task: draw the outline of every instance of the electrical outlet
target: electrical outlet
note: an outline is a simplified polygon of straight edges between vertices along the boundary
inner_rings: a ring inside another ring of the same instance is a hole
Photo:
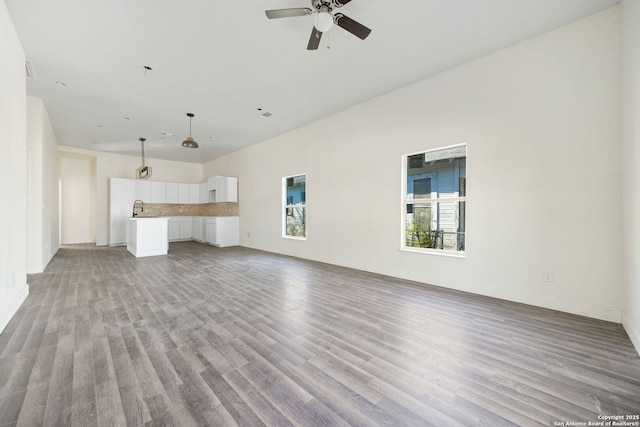
[[[553,273],[551,272],[545,272],[544,275],[544,282],[549,282],[547,283],[553,282]]]

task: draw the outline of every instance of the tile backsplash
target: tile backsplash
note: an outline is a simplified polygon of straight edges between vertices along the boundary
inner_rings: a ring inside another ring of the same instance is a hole
[[[226,202],[223,203],[189,204],[160,204],[144,203],[144,212],[140,212],[139,217],[152,216],[239,216],[239,204],[236,202]]]

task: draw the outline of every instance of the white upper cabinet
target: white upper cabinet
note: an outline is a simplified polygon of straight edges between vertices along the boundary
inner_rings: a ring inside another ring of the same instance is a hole
[[[177,183],[167,182],[166,185],[166,199],[165,203],[169,203],[176,204],[178,203],[178,185]]]
[[[192,204],[196,204],[200,203],[199,190],[199,184],[188,184],[189,186],[189,201],[188,203]]]
[[[178,183],[178,203],[181,204],[188,204],[189,202],[189,184]]]
[[[209,203],[209,195],[208,182],[204,182],[199,184],[199,202],[197,202],[201,204],[205,203]]]
[[[209,177],[207,181],[209,191],[215,191],[216,189],[216,179],[220,177],[213,176],[215,177]]]
[[[151,181],[116,178],[110,178],[110,203],[131,203],[135,200],[141,200],[145,203],[172,204],[201,204],[215,202],[238,202],[238,182],[236,177],[215,176],[202,183],[196,184]]]
[[[237,187],[237,177],[216,176],[215,179],[215,202],[238,202]]]
[[[134,180],[118,178],[110,178],[110,202],[113,203],[132,203],[135,199],[135,182]]]
[[[144,202],[150,202],[151,195],[150,188],[150,181],[135,180],[135,200],[141,200]]]
[[[159,182],[151,181],[150,184],[150,203],[167,203],[166,199],[167,187],[167,182]]]

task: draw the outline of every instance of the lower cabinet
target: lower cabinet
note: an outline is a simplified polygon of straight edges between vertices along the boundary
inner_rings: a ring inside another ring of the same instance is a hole
[[[178,217],[170,217],[168,223],[168,238],[169,242],[189,240],[193,240],[204,243],[207,242],[212,245],[219,247],[235,246],[239,245],[239,217],[194,217],[180,216]]]
[[[221,247],[234,246],[239,245],[239,217],[206,217],[206,241],[211,245]]]
[[[178,241],[189,240],[193,239],[193,232],[192,217],[182,216],[180,217],[170,217],[168,227],[168,239],[171,243],[171,241]]]
[[[205,217],[193,217],[192,224],[192,232],[193,240],[200,242],[207,242],[206,235],[206,222]]]

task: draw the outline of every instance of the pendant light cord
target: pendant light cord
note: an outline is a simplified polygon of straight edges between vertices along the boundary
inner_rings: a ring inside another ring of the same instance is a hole
[[[141,151],[142,165],[144,168],[145,164],[145,160],[144,147],[144,143],[145,139],[144,138],[140,138],[141,146]]]

